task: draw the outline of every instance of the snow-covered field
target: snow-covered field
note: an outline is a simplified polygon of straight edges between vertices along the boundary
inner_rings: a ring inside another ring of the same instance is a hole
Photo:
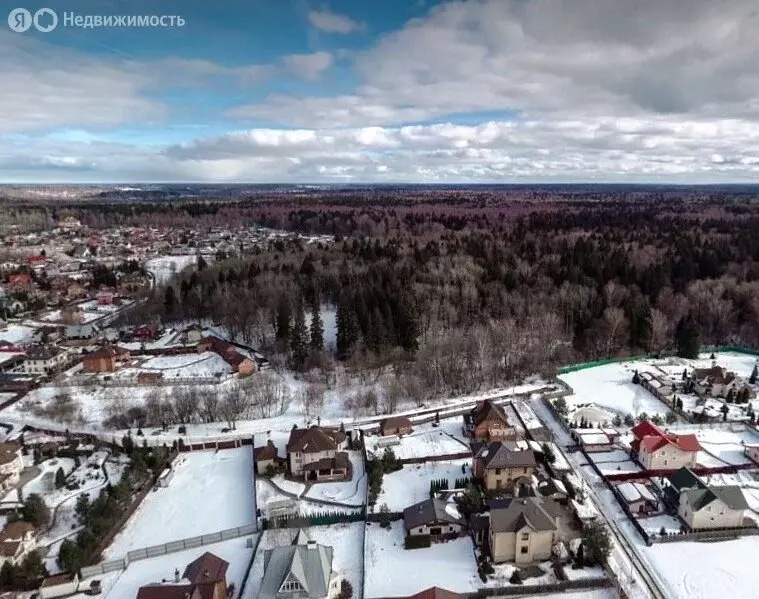
[[[180,454],[173,464],[176,472],[168,487],[158,488],[148,494],[138,509],[105,553],[107,558],[119,557],[131,550],[250,524],[255,521],[255,501],[252,474],[252,451],[249,446],[235,449],[216,451],[200,451]]]
[[[256,477],[256,502],[257,506],[262,512],[264,516],[266,515],[267,505],[270,502],[288,500],[292,498],[276,490],[271,484],[259,477]],[[326,512],[357,513],[360,508],[345,508],[338,506],[326,505],[304,499],[294,500],[297,507],[298,514],[302,516],[315,515]]]
[[[234,369],[220,356],[213,352],[204,352],[202,353],[193,353],[168,356],[158,356],[150,358],[141,364],[138,369],[126,369],[118,374],[123,376],[136,375],[138,371],[149,372],[160,372],[165,377],[208,377],[220,374],[231,374]]]
[[[469,536],[443,543],[434,544],[428,548],[409,550],[404,549],[404,537],[403,522],[392,522],[390,530],[381,528],[376,523],[366,526],[365,566],[365,585],[367,598],[378,597],[397,597],[411,595],[433,586],[438,586],[454,592],[471,592],[483,586],[478,576],[472,540]]]
[[[364,469],[364,465],[361,453],[357,451],[349,451],[348,453],[352,468],[352,475],[351,480],[343,482],[332,482],[318,483],[311,486],[305,496],[313,499],[331,501],[353,506],[359,506],[364,504],[366,500],[366,486],[367,482]]]
[[[468,446],[438,428],[422,428],[400,438],[399,444],[391,447],[397,458],[402,459],[409,459],[452,454],[458,454],[469,450]],[[367,436],[365,439],[367,452],[381,457],[386,448],[382,446],[381,436]],[[460,429],[461,420],[459,417],[458,421]]]
[[[304,529],[308,537],[322,545],[333,547],[333,568],[342,574],[352,583],[354,599],[362,599],[363,582],[361,576],[361,569],[364,535],[364,522],[310,527]],[[273,529],[264,531],[255,558],[244,594],[242,599],[256,599],[264,573],[263,563],[265,550],[289,544],[293,541],[299,529]]]
[[[444,478],[448,479],[449,487],[453,489],[456,478],[471,477],[471,459],[463,459],[454,461],[438,462],[432,462],[424,464],[409,464],[404,466],[402,470],[383,475],[382,489],[376,503],[377,508],[386,503],[391,511],[398,512],[418,502],[429,498],[430,481]]]
[[[13,344],[22,344],[31,342],[36,332],[36,328],[15,324],[7,324],[6,326],[0,329],[0,341],[4,341]]]
[[[677,517],[664,514],[660,515],[643,518],[644,517],[638,518],[638,522],[649,535],[659,535],[663,526],[666,533],[679,533],[683,524]]]
[[[157,284],[161,284],[166,282],[181,271],[188,267],[197,265],[197,256],[193,255],[180,255],[176,256],[163,256],[149,260],[145,264],[146,269],[154,274]]]
[[[136,597],[139,587],[164,580],[173,581],[176,568],[182,573],[187,565],[208,551],[230,563],[226,576],[228,585],[233,583],[238,591],[252,557],[253,549],[246,546],[246,538],[238,538],[232,540],[131,563],[125,571],[96,577],[103,581],[104,590],[103,599],[130,599]],[[84,587],[90,583],[85,580]]]

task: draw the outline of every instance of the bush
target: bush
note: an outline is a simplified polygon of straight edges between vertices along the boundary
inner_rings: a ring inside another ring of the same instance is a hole
[[[512,574],[509,580],[510,583],[516,585],[520,585],[523,583],[521,574],[519,570],[520,569],[515,569]]]
[[[431,546],[431,539],[430,535],[409,535],[405,537],[404,544],[404,548],[408,550],[413,549],[423,548],[427,548]]]
[[[351,599],[353,595],[353,591],[352,586],[348,580],[344,579],[341,582],[340,593],[336,597],[336,599]]]

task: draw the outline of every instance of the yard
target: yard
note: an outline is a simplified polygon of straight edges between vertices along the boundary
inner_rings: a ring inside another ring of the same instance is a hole
[[[378,597],[408,596],[433,586],[437,586],[456,592],[471,592],[482,586],[477,569],[471,537],[465,537],[444,543],[434,544],[429,548],[409,550],[404,549],[404,537],[403,522],[397,521],[392,523],[390,530],[381,528],[376,524],[366,525],[365,561],[365,585],[367,598]]]
[[[382,489],[376,503],[377,507],[386,504],[391,511],[400,511],[418,502],[429,498],[430,481],[445,478],[449,483],[449,488],[453,488],[456,478],[471,477],[471,459],[462,459],[453,461],[437,462],[430,462],[423,464],[406,464],[402,470],[383,475]]]
[[[119,557],[131,550],[250,524],[255,522],[255,500],[252,473],[252,451],[249,446],[235,449],[215,451],[200,451],[180,454],[172,464],[176,472],[167,488],[157,488],[148,494],[133,516],[106,551],[106,559]]]
[[[313,484],[304,497],[317,500],[333,502],[353,506],[359,506],[364,504],[366,500],[366,479],[363,460],[360,451],[349,451],[348,453],[352,469],[351,480],[343,482],[328,482]]]
[[[434,427],[420,428],[420,430],[415,429],[413,433],[401,437],[398,444],[391,447],[397,458],[402,459],[409,459],[456,454],[469,451],[468,445],[453,437],[443,430]],[[365,440],[367,448],[367,452],[377,457],[381,457],[386,448],[382,444],[382,436],[366,436]],[[461,429],[461,417],[456,422]]]

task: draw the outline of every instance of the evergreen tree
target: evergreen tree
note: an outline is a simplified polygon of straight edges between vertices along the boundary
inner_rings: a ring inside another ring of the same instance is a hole
[[[290,303],[287,297],[283,293],[279,299],[276,316],[275,327],[275,335],[277,340],[287,344],[290,333],[291,311]]]
[[[31,523],[37,528],[45,528],[50,520],[50,511],[40,495],[33,493],[25,499],[22,511],[24,519]]]
[[[302,305],[299,303],[295,312],[295,317],[289,339],[290,344],[292,365],[297,370],[302,369],[308,354],[307,347],[307,331],[305,321],[305,317]]]
[[[698,325],[690,313],[688,316],[681,319],[677,326],[676,334],[678,350],[677,355],[684,358],[697,359],[700,348],[700,331]]]
[[[169,317],[173,314],[176,307],[176,300],[174,288],[171,286],[167,286],[165,291],[164,298],[164,308],[165,312]]]
[[[632,383],[638,385],[636,384],[640,384],[640,376],[637,370],[635,370],[632,379]]]
[[[355,312],[347,297],[343,295],[338,303],[336,319],[337,321],[337,347],[338,355],[343,358],[348,356],[358,341],[359,337],[359,327]]]
[[[63,468],[59,468],[56,472],[55,479],[55,489],[59,489],[66,485],[66,476]]]
[[[315,301],[312,308],[312,313],[310,327],[310,335],[309,346],[311,350],[319,352],[324,348],[324,331],[323,324],[320,313],[320,309],[318,301]]]
[[[749,378],[749,383],[752,384],[756,384],[757,380],[759,377],[759,368],[757,364],[755,364],[751,374]]]

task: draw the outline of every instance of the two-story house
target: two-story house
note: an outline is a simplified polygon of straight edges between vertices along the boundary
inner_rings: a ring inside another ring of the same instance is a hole
[[[181,578],[177,569],[174,581],[151,584],[139,588],[137,599],[228,599],[228,591],[226,577],[229,564],[210,552],[206,552],[188,565]]]
[[[521,564],[550,558],[553,545],[559,538],[559,520],[560,508],[555,502],[535,497],[511,499],[505,507],[500,507],[490,510],[489,545],[493,563],[512,562]]]
[[[502,490],[513,491],[516,485],[521,482],[528,486],[531,484],[531,478],[537,466],[535,455],[532,450],[521,450],[512,442],[493,442],[484,445],[478,449],[473,458],[472,473],[474,477],[482,479],[485,488],[489,490]]]
[[[45,375],[49,375],[59,371],[66,365],[69,359],[68,353],[62,349],[58,347],[47,345],[38,345],[30,347],[27,351],[21,369],[24,374]]]
[[[676,470],[682,467],[695,467],[697,463],[697,454],[702,449],[695,434],[678,435],[666,433],[648,420],[633,427],[632,432],[635,438],[631,444],[632,455],[648,470]]]
[[[341,451],[346,445],[346,439],[345,434],[335,429],[313,426],[306,429],[292,429],[286,448],[289,469],[292,476],[301,476],[308,481],[342,480],[350,476],[350,463],[347,452]]]
[[[264,573],[257,599],[331,599],[337,596],[340,591],[342,576],[333,567],[333,547],[320,545],[308,538],[304,531],[301,529],[291,545],[278,547],[264,551]]]
[[[13,565],[17,565],[21,563],[26,555],[36,548],[36,530],[31,523],[20,521],[8,522],[0,533],[0,565],[9,562]]]
[[[516,429],[510,422],[503,408],[489,400],[485,400],[479,404],[468,413],[464,415],[464,426],[466,431],[473,439],[486,442],[497,441],[516,440]]]

